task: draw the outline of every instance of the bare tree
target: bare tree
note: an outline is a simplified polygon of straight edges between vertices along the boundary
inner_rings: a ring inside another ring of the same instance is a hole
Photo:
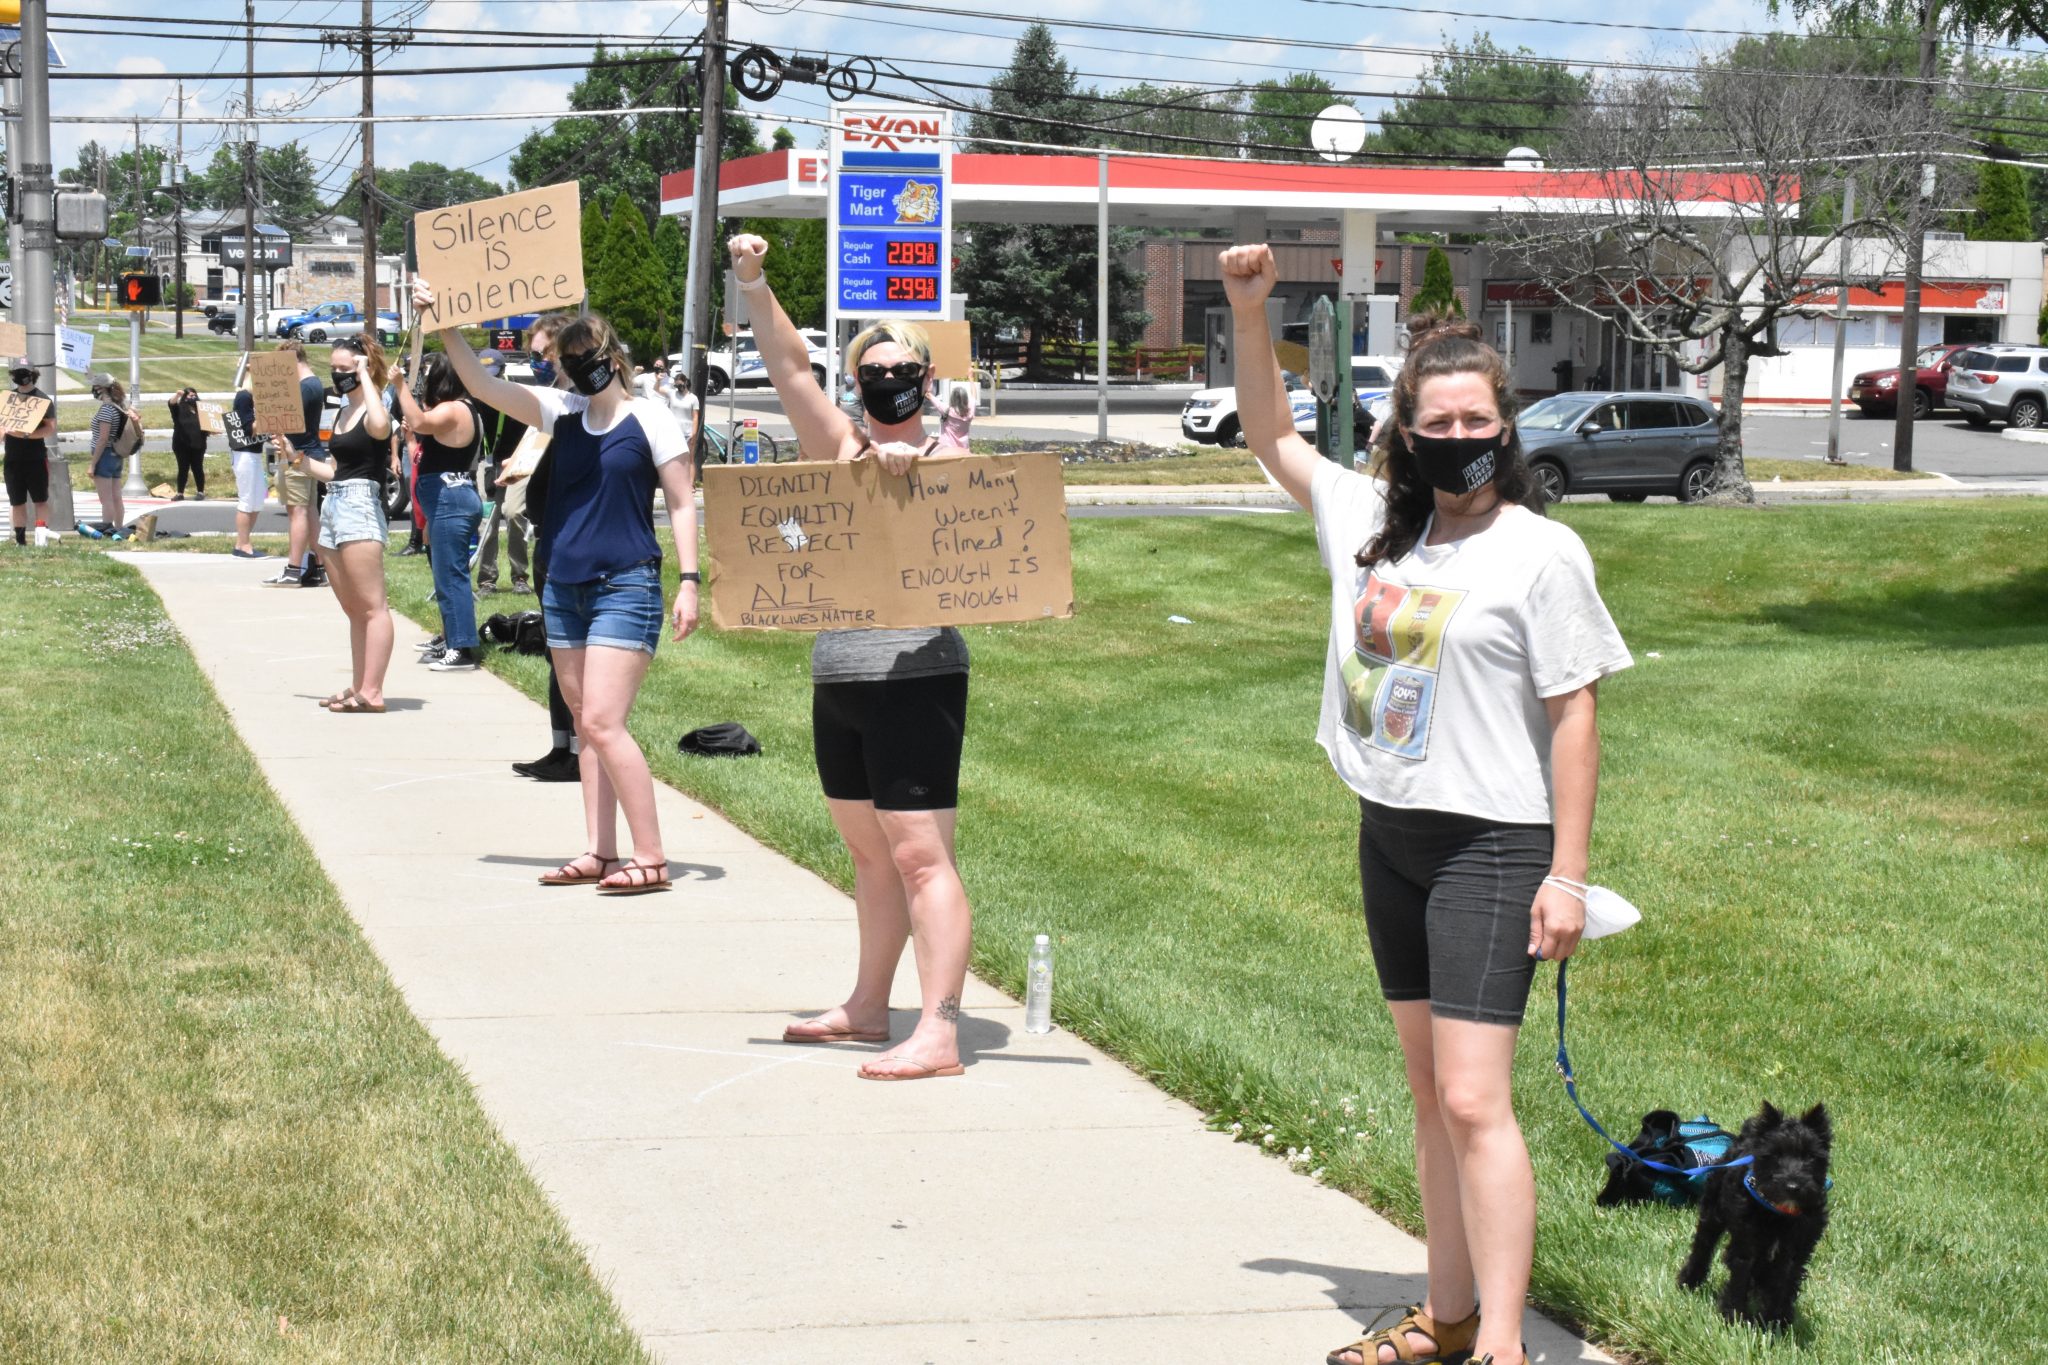
[[[1531,204],[1504,215],[1500,260],[1554,293],[1560,305],[1613,324],[1635,344],[1668,354],[1687,374],[1722,369],[1718,455],[1710,492],[1746,501],[1753,496],[1744,470],[1741,422],[1751,359],[1784,354],[1774,338],[1779,319],[1825,313],[1845,253],[1852,283],[1874,284],[1893,269],[1911,232],[1924,230],[1941,195],[1922,200],[1922,157],[1937,145],[1922,101],[1907,98],[1892,73],[1857,71],[1821,45],[1755,40],[1681,75],[1654,74],[1611,81],[1583,108],[1550,149],[1552,166],[1579,170],[1591,192],[1573,208]],[[1850,175],[1856,180],[1855,214],[1842,215],[1842,186]]]

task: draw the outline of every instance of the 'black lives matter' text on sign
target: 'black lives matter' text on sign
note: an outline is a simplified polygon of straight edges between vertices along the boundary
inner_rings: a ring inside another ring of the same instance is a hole
[[[921,458],[905,476],[888,475],[874,460],[770,466],[715,466],[705,469],[704,487],[714,620],[719,627],[792,630],[959,625],[1070,617],[1073,612],[1071,556],[1062,477],[1057,454],[1037,453]]]

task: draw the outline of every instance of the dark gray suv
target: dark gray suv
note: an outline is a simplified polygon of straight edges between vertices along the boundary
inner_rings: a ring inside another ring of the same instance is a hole
[[[1689,502],[1703,497],[1709,485],[1719,437],[1715,410],[1703,401],[1673,394],[1653,392],[1568,392],[1541,399],[1522,411],[1516,423],[1531,470],[1552,502],[1569,493],[1605,493],[1614,501],[1639,502],[1652,495],[1670,495]]]

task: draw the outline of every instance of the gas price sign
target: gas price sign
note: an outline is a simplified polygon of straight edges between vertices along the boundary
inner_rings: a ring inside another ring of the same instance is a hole
[[[938,154],[846,153],[847,166],[836,185],[838,290],[838,309],[845,314],[939,314],[943,308],[946,217],[946,184]],[[867,162],[887,163],[869,170]]]

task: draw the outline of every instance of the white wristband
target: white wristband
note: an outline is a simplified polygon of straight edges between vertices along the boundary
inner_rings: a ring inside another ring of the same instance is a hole
[[[768,289],[765,273],[750,280],[746,279],[737,279],[738,287],[744,292],[755,292]]]

